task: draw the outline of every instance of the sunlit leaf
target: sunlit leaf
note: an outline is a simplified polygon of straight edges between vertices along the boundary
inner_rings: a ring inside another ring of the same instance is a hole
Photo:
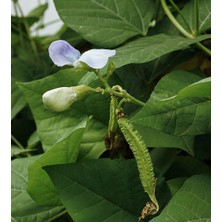
[[[64,23],[71,28],[82,35],[86,40],[100,46],[105,47],[114,47],[120,44],[131,37],[138,35],[145,36],[148,30],[150,22],[154,14],[155,10],[155,5],[152,0],[128,0],[114,1],[92,0],[80,0],[82,1],[75,0],[71,1],[67,0],[59,1],[61,0],[55,0],[55,5],[60,16]]]

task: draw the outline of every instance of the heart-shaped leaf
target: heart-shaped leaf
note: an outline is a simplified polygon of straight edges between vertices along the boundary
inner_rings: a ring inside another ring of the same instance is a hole
[[[136,222],[145,204],[148,200],[148,197],[143,190],[139,177],[135,160],[120,160],[100,159],[98,160],[91,160],[78,162],[74,164],[59,165],[53,166],[48,166],[44,168],[50,177],[62,202],[75,222],[96,221],[100,222],[104,221],[111,222],[115,221],[120,222]],[[157,194],[160,191],[159,199],[161,206],[165,200],[166,202],[166,196],[169,193],[161,184],[162,188],[158,188]]]

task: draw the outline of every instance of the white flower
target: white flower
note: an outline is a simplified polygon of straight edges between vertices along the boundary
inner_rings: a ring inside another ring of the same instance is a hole
[[[52,42],[50,46],[49,47],[49,55],[54,64],[58,66],[71,65],[75,66],[73,67],[77,67],[81,64],[79,63],[82,62],[86,64],[90,67],[94,69],[100,69],[104,67],[107,63],[109,58],[110,57],[114,56],[116,54],[116,50],[102,49],[92,49],[85,52],[81,55],[79,51],[71,46],[69,43],[63,40],[58,40],[53,42]]]

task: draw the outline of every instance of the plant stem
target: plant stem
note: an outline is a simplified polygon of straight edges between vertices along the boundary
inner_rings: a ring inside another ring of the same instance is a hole
[[[30,32],[30,28],[25,18],[21,8],[18,2],[17,1],[17,5],[19,10],[21,14],[21,16],[23,20],[26,31],[32,47],[32,49],[34,53],[34,54],[38,61],[40,61],[39,56],[38,58],[38,53],[37,48],[35,42],[34,42]]]
[[[170,20],[179,31],[186,37],[190,39],[193,39],[194,37],[194,36],[187,32],[180,24],[172,14],[167,5],[165,0],[161,0],[161,3],[164,10],[166,14]]]
[[[210,56],[211,56],[211,50],[210,50],[201,43],[199,42],[197,42],[196,45],[206,53]]]
[[[67,210],[63,210],[63,211],[54,216],[46,221],[46,222],[50,222],[62,216],[67,213]]]
[[[164,10],[166,14],[170,20],[179,31],[186,37],[190,39],[194,39],[195,37],[195,36],[189,33],[183,28],[172,14],[167,5],[165,0],[161,0],[161,3]],[[209,55],[211,55],[211,51],[201,43],[199,42],[197,42],[196,45],[206,53]],[[196,16],[198,17],[198,21],[199,20],[199,16],[197,14]],[[198,23],[196,20],[196,25],[197,27]],[[195,9],[198,10],[198,9],[199,8]]]
[[[122,87],[116,86],[114,86],[112,89],[109,85],[107,81],[102,77],[99,71],[100,70],[97,70],[93,72],[95,72],[95,73],[103,84],[105,88],[105,89],[98,88],[94,90],[96,91],[94,92],[108,93],[119,97],[124,98],[129,102],[135,103],[135,104],[143,106],[146,104],[132,96],[126,91],[121,88]],[[118,88],[120,92],[117,91],[113,89],[113,88],[117,88]]]
[[[198,0],[194,0],[194,35],[198,35],[199,33],[199,2]]]
[[[19,141],[12,135],[11,134],[11,138],[14,143],[21,149],[25,149]]]
[[[106,89],[110,89],[111,88],[108,83],[102,76],[99,70],[98,70],[94,73],[96,73],[98,77],[105,87]]]
[[[21,27],[21,23],[20,25],[19,21],[17,21],[19,36],[19,38],[21,46],[24,47],[23,35]],[[16,17],[19,17],[17,7],[15,2],[13,1],[14,10],[15,10]]]
[[[186,26],[189,31],[190,29],[190,28],[188,24],[181,11],[174,2],[173,0],[169,0],[171,4],[181,17],[183,19],[184,23]]]

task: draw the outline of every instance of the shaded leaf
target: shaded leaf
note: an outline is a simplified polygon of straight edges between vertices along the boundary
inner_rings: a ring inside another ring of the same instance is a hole
[[[98,160],[94,160],[84,161],[73,164],[50,166],[44,168],[52,180],[61,199],[61,200],[71,216],[76,222],[93,221],[107,221],[111,222],[116,221],[118,222],[123,221],[128,222],[130,221],[135,222],[140,214],[142,209],[147,201],[148,197],[144,192],[140,182],[135,161],[133,160],[120,160],[100,159]],[[161,198],[165,198],[164,192]]]
[[[210,172],[210,168],[206,163],[195,158],[190,156],[177,156],[175,160],[171,165],[167,172],[166,171],[165,176],[168,180],[169,179],[180,177],[190,177],[197,174],[209,174]]]
[[[200,0],[202,1],[198,1],[198,5],[199,21],[199,32],[202,33],[206,32],[211,26],[211,0]],[[195,30],[195,24],[194,6],[194,0],[191,0],[187,2],[187,3],[181,11],[186,21],[189,26],[190,30],[187,31],[194,32]],[[186,27],[183,20],[179,14],[177,17],[179,23],[180,23],[185,29]]]
[[[174,178],[167,181],[168,186],[173,196],[181,187],[182,187],[184,183],[187,178],[188,177],[176,177],[178,178]]]
[[[12,76],[11,81],[11,93],[12,91],[11,96],[11,119],[13,119],[16,115],[17,114],[24,108],[27,103],[21,91],[16,84],[16,82],[14,78]]]
[[[79,151],[79,147],[82,137],[85,128],[81,128],[76,130],[64,139],[60,141],[55,144],[46,152],[37,159],[34,163],[29,166],[28,182],[27,187],[27,191],[36,202],[42,205],[59,205],[60,201],[55,192],[54,187],[51,181],[48,176],[42,168],[44,166],[59,164],[72,163],[76,161]]]
[[[11,204],[12,210],[11,208],[12,221],[19,222],[31,222],[29,221],[41,222],[51,218],[55,215],[59,213],[63,208],[61,207],[47,207],[39,206],[29,195],[26,191],[26,187],[28,174],[28,166],[34,162],[38,157],[39,156],[34,156],[36,157],[32,157],[17,159],[12,161],[11,167],[12,173],[11,172],[12,184],[12,188],[11,197],[12,199]]]
[[[143,191],[138,178],[135,162],[131,161],[109,160],[100,160],[81,162],[76,164],[46,167],[44,168],[50,176],[62,201],[72,218],[78,222],[90,220],[98,221],[136,221],[137,217],[140,213],[140,211],[145,203],[147,196]]]
[[[210,194],[211,190],[210,181],[210,177],[202,175],[196,175],[186,180],[184,184],[180,190],[175,194],[168,204],[164,209],[159,216],[151,220],[151,222],[168,221],[193,221],[210,222],[211,213],[211,199]]]
[[[163,176],[165,173],[170,167],[174,161],[178,152],[176,149],[164,148],[155,148],[150,151],[150,154],[153,164],[154,165],[156,170],[158,170],[160,176]]]
[[[55,0],[55,5],[60,16],[64,23],[71,28],[84,37],[88,41],[100,46],[105,47],[114,47],[120,44],[131,37],[138,35],[142,35],[145,36],[148,30],[149,24],[155,11],[155,6],[152,0],[128,0],[114,1],[92,0],[80,0],[82,1],[75,0],[71,1],[67,0],[59,1],[60,0]]]

